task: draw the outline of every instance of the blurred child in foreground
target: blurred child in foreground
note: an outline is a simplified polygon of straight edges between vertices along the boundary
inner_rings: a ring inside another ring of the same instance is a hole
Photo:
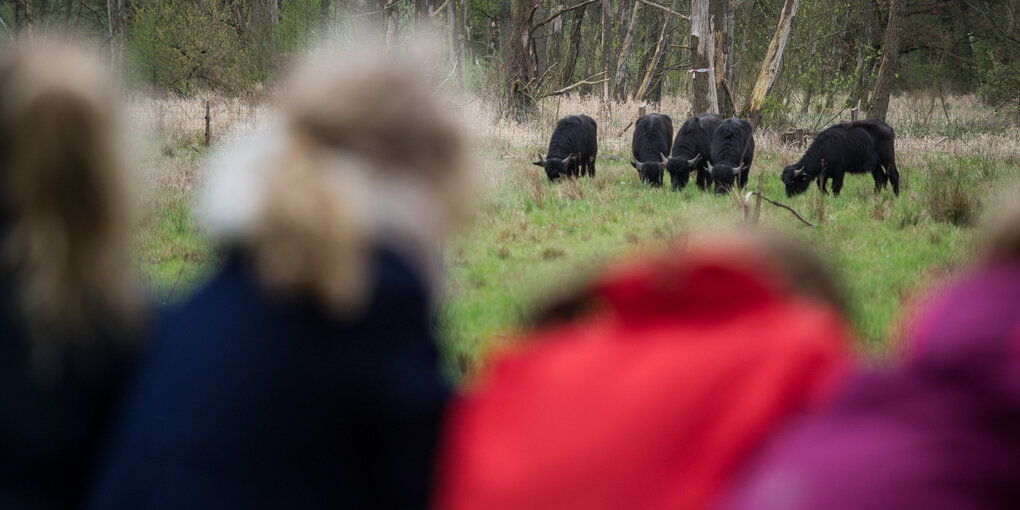
[[[989,233],[985,251],[974,268],[932,293],[921,307],[908,333],[906,360],[892,369],[860,369],[842,385],[831,405],[790,428],[766,449],[722,508],[743,510],[852,509],[906,509],[947,510],[1016,508],[1020,499],[1020,274],[1020,208],[1015,202]]]
[[[87,492],[112,416],[129,368],[142,322],[140,292],[131,276],[129,249],[131,216],[119,142],[117,88],[97,56],[66,42],[8,44],[0,53],[0,509],[52,509],[80,507]]]
[[[129,402],[113,455],[92,504],[96,509],[271,508],[421,508],[426,505],[438,425],[449,391],[440,373],[430,319],[442,239],[464,208],[464,144],[458,127],[434,92],[421,63],[398,54],[364,50],[339,53],[325,51],[302,65],[285,90],[280,124],[276,130],[234,147],[212,164],[202,209],[210,232],[228,254],[223,268],[193,297],[159,323],[155,343]]]
[[[849,332],[840,312],[838,292],[819,262],[811,253],[792,244],[748,235],[725,237],[613,269],[555,308],[555,314],[533,332],[522,347],[497,359],[471,390],[453,404],[442,450],[437,508],[498,510],[703,509],[715,501],[752,451],[787,419],[826,400],[847,363]]]

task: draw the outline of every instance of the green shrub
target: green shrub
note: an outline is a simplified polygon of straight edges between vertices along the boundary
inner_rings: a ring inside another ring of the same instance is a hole
[[[148,0],[137,3],[129,28],[129,40],[136,67],[144,79],[158,86],[180,94],[190,95],[200,90],[217,89],[231,94],[249,89],[255,80],[253,61],[240,37],[229,12],[218,0],[180,0],[162,1]]]

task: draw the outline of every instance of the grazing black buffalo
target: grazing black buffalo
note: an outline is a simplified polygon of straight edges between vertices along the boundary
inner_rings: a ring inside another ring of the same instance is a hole
[[[669,152],[671,141],[673,137],[673,130],[671,118],[667,115],[652,113],[639,118],[636,123],[632,143],[632,149],[633,157],[632,164],[637,170],[642,181],[649,183],[652,187],[661,187],[665,168],[668,158],[664,155]]]
[[[832,190],[834,195],[838,196],[842,187],[845,173],[873,173],[876,194],[885,186],[887,178],[891,184],[894,195],[898,196],[899,178],[895,163],[894,145],[895,135],[893,129],[881,120],[870,119],[835,125],[820,132],[799,161],[784,168],[781,175],[788,197],[804,192],[812,181],[816,181],[822,193],[826,193],[826,179],[832,179]]]
[[[586,115],[569,115],[558,122],[551,138],[546,156],[539,154],[539,161],[532,163],[544,168],[549,181],[554,181],[562,177],[573,177],[581,175],[595,176],[595,162],[597,154],[597,125],[595,121]]]
[[[697,172],[696,183],[702,191],[711,183],[711,177],[707,168],[711,151],[711,143],[713,134],[721,119],[717,114],[704,113],[686,121],[679,130],[673,143],[671,153],[666,168],[671,177],[671,185],[673,190],[680,190],[687,184],[691,172]]]
[[[726,193],[733,185],[735,179],[739,176],[738,185],[741,189],[746,186],[755,148],[751,125],[744,120],[733,117],[719,122],[713,135],[711,146],[711,158],[708,169],[715,184],[716,195]]]

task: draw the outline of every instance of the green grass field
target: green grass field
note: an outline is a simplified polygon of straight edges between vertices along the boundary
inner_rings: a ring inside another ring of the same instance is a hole
[[[470,368],[515,328],[546,295],[571,286],[614,259],[633,258],[722,229],[741,226],[743,214],[737,195],[716,197],[691,185],[680,192],[645,187],[627,162],[629,137],[616,137],[600,144],[597,178],[551,184],[530,161],[541,146],[554,113],[534,126],[517,127],[528,133],[524,140],[492,137],[479,145],[479,171],[486,183],[475,216],[447,245],[448,274],[444,303],[439,311],[443,343],[451,367]],[[904,309],[921,291],[970,261],[988,208],[1016,186],[1019,174],[1014,140],[966,142],[945,149],[938,140],[897,140],[897,160],[901,175],[901,196],[894,198],[889,188],[875,195],[871,175],[849,175],[840,197],[822,196],[814,186],[802,195],[787,200],[778,176],[781,167],[802,150],[779,145],[774,134],[762,133],[750,179],[753,186],[763,174],[764,195],[790,205],[817,226],[806,227],[786,211],[763,203],[760,225],[794,235],[815,247],[836,272],[846,288],[850,318],[865,352],[881,354],[893,345]],[[191,187],[180,186],[157,194],[138,240],[138,260],[160,303],[183,298],[215,265],[218,258],[195,224],[190,211]],[[186,158],[185,164],[169,164],[170,169],[198,165],[205,156],[201,151],[182,151],[165,158]]]

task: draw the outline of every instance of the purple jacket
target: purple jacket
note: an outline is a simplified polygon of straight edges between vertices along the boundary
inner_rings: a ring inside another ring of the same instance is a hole
[[[985,267],[942,289],[924,306],[909,338],[909,353],[903,366],[891,371],[858,371],[830,407],[793,425],[763,450],[721,506],[725,510],[867,509],[872,510],[916,508],[930,510],[1015,508],[1020,502],[1020,264]]]

